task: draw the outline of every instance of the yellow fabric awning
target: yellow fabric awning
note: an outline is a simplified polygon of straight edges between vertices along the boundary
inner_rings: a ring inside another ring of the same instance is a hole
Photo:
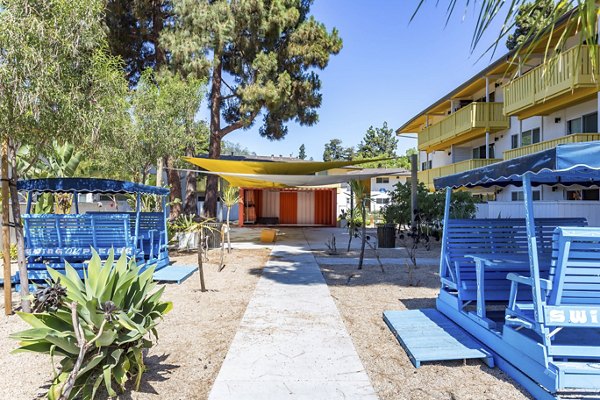
[[[250,161],[228,160],[188,157],[183,157],[183,159],[206,170],[213,172],[248,174],[287,175],[297,175],[310,174],[331,169],[377,161],[389,160],[388,158],[380,159],[369,159],[345,161],[315,162],[316,161],[298,162]],[[247,186],[245,185],[234,185],[237,186]]]
[[[246,188],[264,188],[268,189],[277,188],[300,188],[326,186],[357,180],[367,180],[379,176],[389,175],[388,171],[381,171],[373,173],[357,173],[334,175],[278,175],[256,174],[245,174],[203,171],[202,174],[213,175],[217,175],[231,184],[229,185]]]

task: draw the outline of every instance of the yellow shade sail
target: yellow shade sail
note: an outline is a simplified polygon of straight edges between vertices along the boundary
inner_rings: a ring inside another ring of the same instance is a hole
[[[369,159],[345,161],[313,162],[315,161],[299,162],[252,161],[227,160],[189,157],[183,157],[183,159],[208,171],[228,173],[251,174],[284,175],[297,175],[310,174],[331,169],[377,161],[387,160],[390,158],[376,159]],[[247,186],[245,185],[234,185],[237,186]]]
[[[357,180],[368,180],[374,177],[388,175],[390,173],[386,171],[381,171],[373,173],[356,173],[336,175],[278,175],[256,174],[243,174],[205,171],[201,174],[212,175],[217,175],[229,182],[230,185],[238,187],[259,189],[262,188],[268,189],[279,188],[294,188],[326,186]]]

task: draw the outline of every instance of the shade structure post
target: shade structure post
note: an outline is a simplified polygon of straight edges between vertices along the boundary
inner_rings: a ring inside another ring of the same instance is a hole
[[[165,196],[161,196],[161,205],[163,214],[164,234],[164,240],[163,244],[164,244],[166,249],[169,242],[168,233],[168,225],[167,220],[168,222],[167,205],[167,197]],[[159,253],[161,250],[163,249],[159,249]]]
[[[451,202],[452,188],[448,187],[446,189],[445,199],[444,212],[442,231],[442,238],[439,273],[441,278],[445,277],[446,271],[445,255],[446,251],[446,235],[448,227],[448,222],[450,218],[450,208]]]
[[[75,192],[73,194],[73,200],[75,209],[75,213],[78,214],[79,214],[79,207],[78,194],[79,193]]]
[[[417,192],[418,194],[418,186],[417,163],[417,155],[412,153],[411,158],[411,228],[415,228],[415,223],[416,211],[418,207]]]
[[[135,230],[134,247],[135,245],[137,250],[137,248],[139,240],[139,228],[141,216],[141,194],[137,192],[136,197],[136,215]]]
[[[26,212],[27,214],[31,214],[32,201],[33,197],[33,193],[28,193],[27,195]]]
[[[530,270],[530,275],[532,282],[532,294],[534,310],[535,320],[543,322],[543,318],[540,282],[540,275],[538,254],[536,233],[533,206],[533,194],[531,182],[531,174],[527,173],[523,175],[523,183],[525,210],[526,222],[526,227],[528,243],[528,247]]]

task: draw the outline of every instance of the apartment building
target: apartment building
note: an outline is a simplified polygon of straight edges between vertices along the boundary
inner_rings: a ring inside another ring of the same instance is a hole
[[[580,45],[576,37],[569,39],[554,65],[545,64],[543,54],[546,43],[541,43],[524,63],[512,63],[513,54],[505,55],[412,118],[398,129],[397,133],[417,133],[420,167],[418,178],[433,191],[433,179],[481,167],[486,165],[527,155],[565,143],[587,142],[600,140],[598,110],[600,101],[598,63],[592,63],[590,57],[591,45]],[[586,214],[591,225],[600,225],[600,193],[598,189],[568,188],[557,186],[537,189],[534,193],[536,211],[539,216],[566,216]],[[501,190],[487,189],[473,191],[485,201],[479,208],[478,217],[522,217],[522,207],[517,203],[523,199],[522,189],[509,187]]]

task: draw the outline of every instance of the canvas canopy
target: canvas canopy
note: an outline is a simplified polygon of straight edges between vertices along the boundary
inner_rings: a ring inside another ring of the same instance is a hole
[[[68,193],[119,193],[123,194],[127,193],[131,194],[135,193],[150,194],[165,196],[169,194],[169,190],[164,188],[117,180],[92,178],[48,178],[44,179],[19,180],[16,188],[20,191],[36,192],[40,193],[45,192]]]
[[[336,175],[275,175],[253,174],[228,173],[207,171],[203,174],[216,175],[220,176],[234,186],[241,187],[264,188],[280,188],[299,187],[322,186],[351,181],[352,180],[364,180],[379,176],[389,175],[389,172],[369,173],[355,173]]]
[[[294,175],[311,174],[335,168],[339,168],[371,162],[387,160],[389,158],[342,161],[316,162],[313,161],[291,162],[261,161],[249,161],[227,160],[203,158],[183,157],[183,159],[208,171],[223,173],[249,174],[288,175]]]
[[[316,186],[321,186],[357,180],[369,179],[376,176],[389,175],[390,171],[383,171],[375,173],[363,174],[356,173],[335,175],[312,175],[318,172],[376,161],[384,161],[390,158],[343,161],[315,162],[310,161],[306,162],[251,161],[230,160],[184,157],[183,159],[204,169],[203,174],[217,175],[228,181],[230,185],[240,187],[265,188],[282,188]]]
[[[524,176],[529,175],[532,186],[547,185],[555,185],[559,184],[565,186],[578,185],[586,187],[600,185],[600,143],[594,142],[567,144],[559,145],[555,148],[497,163],[468,171],[434,179],[435,189],[447,188],[509,186],[507,185],[522,186]]]

